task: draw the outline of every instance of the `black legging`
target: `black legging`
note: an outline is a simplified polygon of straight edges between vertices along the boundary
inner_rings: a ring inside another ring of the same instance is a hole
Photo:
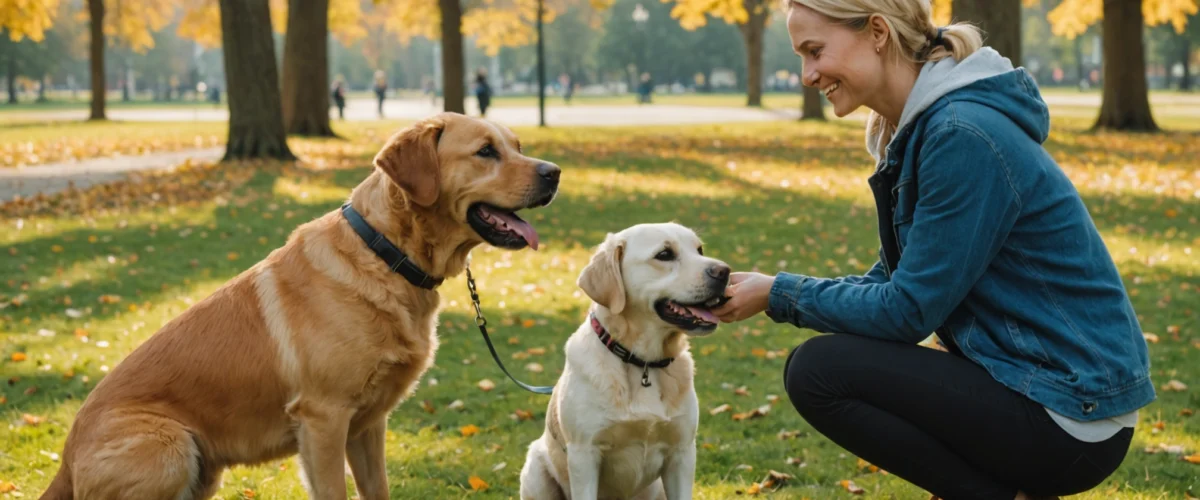
[[[793,350],[785,366],[784,387],[795,408],[813,428],[855,455],[942,498],[1014,500],[1018,489],[1032,495],[1067,495],[1085,491],[1102,483],[1122,462],[1132,439],[1132,429],[1126,428],[1104,442],[1088,443],[1075,439],[1053,421],[1042,406],[999,383],[977,364],[956,355],[915,345],[895,343],[846,334],[815,336]]]

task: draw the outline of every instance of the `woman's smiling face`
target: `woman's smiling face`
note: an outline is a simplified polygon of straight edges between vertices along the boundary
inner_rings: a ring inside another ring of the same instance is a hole
[[[835,115],[843,117],[880,97],[884,79],[884,58],[886,51],[876,50],[880,45],[872,35],[872,29],[859,29],[832,20],[805,6],[794,4],[788,9],[787,26],[793,48],[803,61],[803,85],[819,88],[833,106]]]

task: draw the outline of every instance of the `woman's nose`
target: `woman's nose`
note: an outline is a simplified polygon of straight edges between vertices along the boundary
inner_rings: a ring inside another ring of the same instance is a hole
[[[814,70],[803,69],[803,75],[802,82],[804,86],[812,87],[816,86],[820,78],[820,74]]]

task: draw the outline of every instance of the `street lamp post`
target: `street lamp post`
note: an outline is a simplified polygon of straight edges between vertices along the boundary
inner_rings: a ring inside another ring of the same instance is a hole
[[[639,43],[636,58],[636,64],[637,68],[633,75],[633,80],[634,90],[638,91],[637,87],[641,81],[640,75],[645,71],[645,48],[646,42],[645,29],[645,25],[648,20],[650,15],[648,10],[639,2],[633,10],[631,17],[637,26]]]
[[[538,80],[539,126],[545,128],[545,70],[543,32],[544,0],[538,0],[537,9],[537,62]]]

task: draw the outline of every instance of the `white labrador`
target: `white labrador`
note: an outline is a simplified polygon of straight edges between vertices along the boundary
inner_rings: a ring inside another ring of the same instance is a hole
[[[703,256],[700,240],[693,231],[676,223],[637,225],[616,234],[609,234],[578,279],[578,285],[594,301],[588,317],[565,344],[566,365],[549,402],[543,436],[531,444],[521,474],[521,499],[691,499],[696,455],[695,442],[699,411],[693,383],[693,361],[688,350],[688,337],[712,334],[719,321],[708,309],[722,301],[731,268],[723,262]]]

